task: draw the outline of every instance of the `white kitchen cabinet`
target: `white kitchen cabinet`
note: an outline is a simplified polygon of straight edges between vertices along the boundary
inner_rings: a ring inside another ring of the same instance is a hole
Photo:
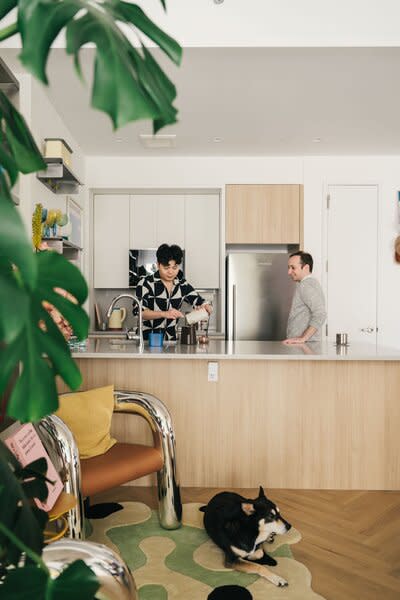
[[[184,195],[179,195],[157,194],[153,195],[149,194],[133,195],[130,198],[130,248],[134,249],[147,248],[156,248],[163,243],[172,244],[177,244],[182,247],[184,246]]]
[[[94,288],[129,288],[129,227],[130,199],[129,195],[116,194],[112,195],[98,194],[94,196],[94,226],[93,237],[94,259]]]
[[[185,196],[185,224],[184,228],[185,234],[184,246],[185,250],[185,277],[195,288],[220,288],[220,203],[218,194],[194,194]]]

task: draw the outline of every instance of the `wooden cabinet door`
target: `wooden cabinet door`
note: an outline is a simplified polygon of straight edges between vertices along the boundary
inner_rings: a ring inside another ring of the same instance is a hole
[[[252,184],[246,185],[234,184],[226,186],[226,243],[271,244],[301,244],[302,208],[300,185],[284,184]]]
[[[109,195],[97,194],[94,199],[94,288],[129,288],[129,195]]]
[[[220,258],[220,221],[219,194],[214,194],[185,195],[185,277],[195,288],[210,288],[215,289],[219,288]]]

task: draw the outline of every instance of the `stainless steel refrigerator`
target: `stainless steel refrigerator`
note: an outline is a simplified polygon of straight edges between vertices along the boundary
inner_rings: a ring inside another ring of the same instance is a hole
[[[226,337],[230,340],[262,340],[275,341],[285,339],[288,316],[294,291],[295,284],[288,276],[287,264],[289,254],[281,252],[234,252],[227,255],[227,295],[226,318]]]

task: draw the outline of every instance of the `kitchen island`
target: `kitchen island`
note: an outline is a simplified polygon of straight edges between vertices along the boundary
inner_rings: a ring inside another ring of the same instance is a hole
[[[228,342],[212,339],[208,345],[186,346],[170,344],[160,348],[148,348],[140,353],[135,343],[119,339],[99,339],[89,339],[85,349],[74,354],[83,375],[83,389],[112,384],[118,389],[143,391],[159,397],[170,410],[175,426],[181,484],[185,486],[220,487],[254,487],[260,485],[278,488],[347,489],[400,489],[400,351],[360,343],[338,348],[330,343],[311,343],[301,346],[286,346],[278,342]],[[116,414],[115,432],[122,440],[150,441],[146,425],[138,418],[127,419]],[[218,362],[218,382],[208,381],[208,362]]]

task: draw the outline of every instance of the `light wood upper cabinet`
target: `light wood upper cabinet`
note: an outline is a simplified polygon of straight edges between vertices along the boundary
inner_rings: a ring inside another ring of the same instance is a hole
[[[234,184],[226,186],[226,244],[240,243],[245,244],[298,244],[302,247],[303,227],[303,186],[290,184]]]

